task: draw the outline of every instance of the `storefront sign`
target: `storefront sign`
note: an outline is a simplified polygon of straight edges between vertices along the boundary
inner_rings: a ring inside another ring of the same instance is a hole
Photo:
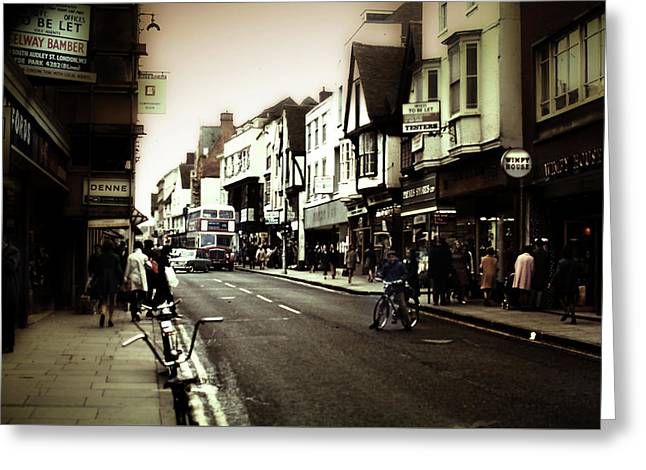
[[[138,82],[138,114],[166,114],[166,95],[167,77],[164,73],[156,72],[145,72],[143,71],[139,73]]]
[[[413,225],[422,225],[426,224],[427,218],[427,216],[425,215],[415,215],[413,219]]]
[[[501,165],[506,174],[513,178],[522,178],[528,175],[532,168],[532,159],[528,152],[522,149],[511,149],[506,151],[501,158]]]
[[[9,46],[9,53],[23,70],[25,74],[44,77],[93,83],[96,83],[96,74],[89,71],[87,56],[90,33],[90,25],[91,7],[84,5],[59,5],[24,6],[10,19]]]
[[[334,201],[309,208],[305,208],[304,213],[304,225],[306,230],[309,229],[335,225],[347,222],[348,212],[344,204],[338,201]]]
[[[64,181],[67,175],[62,152],[51,140],[29,113],[10,96],[5,96],[4,105],[10,109],[10,135],[9,140],[12,148],[19,152],[22,156],[38,166],[49,175],[60,182]]]
[[[315,179],[315,194],[331,194],[335,191],[333,190],[334,184],[334,180],[333,176],[317,176]]]
[[[419,186],[403,191],[403,197],[404,201],[411,199],[416,198],[427,195],[435,195],[435,185],[426,184]]]
[[[131,204],[130,184],[130,180],[126,179],[85,178],[84,183],[84,204],[93,205],[106,205],[127,206]]]
[[[411,215],[420,214],[426,211],[435,210],[437,194],[436,177],[436,173],[432,173],[421,179],[405,180],[402,184],[402,205],[404,215]]]
[[[403,122],[403,133],[413,133],[437,131],[440,129],[440,101],[431,101],[429,102],[411,103],[403,104],[402,112]]]
[[[603,147],[597,147],[592,149],[563,156],[553,160],[544,163],[543,167],[546,177],[551,177],[566,176],[574,174],[599,166],[603,164]]]

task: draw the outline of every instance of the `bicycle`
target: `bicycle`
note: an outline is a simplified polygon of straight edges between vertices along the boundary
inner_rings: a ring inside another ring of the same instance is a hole
[[[130,338],[122,343],[122,347],[127,347],[137,341],[142,340],[146,343],[158,362],[163,366],[167,368],[169,372],[169,379],[164,383],[164,388],[170,388],[172,393],[176,420],[177,425],[187,425],[192,424],[190,414],[190,410],[188,394],[190,390],[191,385],[200,383],[199,377],[193,375],[189,375],[182,377],[177,374],[180,364],[187,362],[190,358],[193,352],[199,328],[203,323],[222,322],[224,317],[203,317],[195,324],[191,342],[188,354],[184,354],[182,350],[177,347],[175,355],[169,361],[162,357],[157,349],[151,341],[146,332],[142,330],[142,332]]]
[[[390,318],[394,324],[400,320],[405,330],[410,330],[416,326],[419,321],[419,299],[415,294],[409,284],[401,280],[390,282],[384,281],[384,292],[377,301],[373,313],[373,320],[376,330],[382,330],[387,324]],[[408,316],[403,316],[398,313],[398,304],[394,298],[402,287],[403,282],[408,309]]]

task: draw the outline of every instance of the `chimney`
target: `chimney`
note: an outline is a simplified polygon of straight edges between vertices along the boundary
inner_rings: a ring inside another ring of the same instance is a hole
[[[332,95],[332,92],[326,91],[324,86],[321,91],[319,93],[319,103],[323,101]]]
[[[224,112],[220,114],[220,122],[221,124],[226,121],[233,121],[233,113],[225,112]]]
[[[195,164],[195,152],[187,152],[186,157],[186,164],[192,165]]]

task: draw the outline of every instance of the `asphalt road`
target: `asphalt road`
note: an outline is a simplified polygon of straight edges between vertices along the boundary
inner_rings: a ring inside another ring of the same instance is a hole
[[[206,324],[201,333],[205,345],[200,354],[219,390],[218,397],[230,425],[282,426],[429,427],[468,428],[475,427],[578,428],[600,428],[600,404],[601,364],[598,360],[464,326],[440,319],[424,317],[412,332],[406,332],[398,325],[389,325],[385,331],[368,330],[376,298],[335,292],[255,273],[217,271],[203,274],[179,274],[180,284],[175,291],[177,297],[182,297],[181,313],[194,320],[202,316],[222,315],[226,321],[216,325]]]

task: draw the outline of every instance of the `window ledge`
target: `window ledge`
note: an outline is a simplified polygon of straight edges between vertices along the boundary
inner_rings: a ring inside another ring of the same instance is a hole
[[[593,97],[589,97],[574,104],[563,108],[559,110],[544,116],[535,118],[537,123],[541,123],[549,120],[550,119],[568,112],[577,108],[595,101],[599,99],[604,99],[606,94],[604,94]]]
[[[469,16],[475,11],[478,9],[478,5],[476,4],[475,4],[465,12],[465,16]]]
[[[437,37],[439,38],[446,34],[448,31],[448,27],[446,27],[438,33]]]
[[[447,123],[452,123],[457,121],[462,118],[467,117],[480,117],[481,115],[480,111],[478,110],[470,110],[468,111],[461,111],[451,116],[447,121]]]

